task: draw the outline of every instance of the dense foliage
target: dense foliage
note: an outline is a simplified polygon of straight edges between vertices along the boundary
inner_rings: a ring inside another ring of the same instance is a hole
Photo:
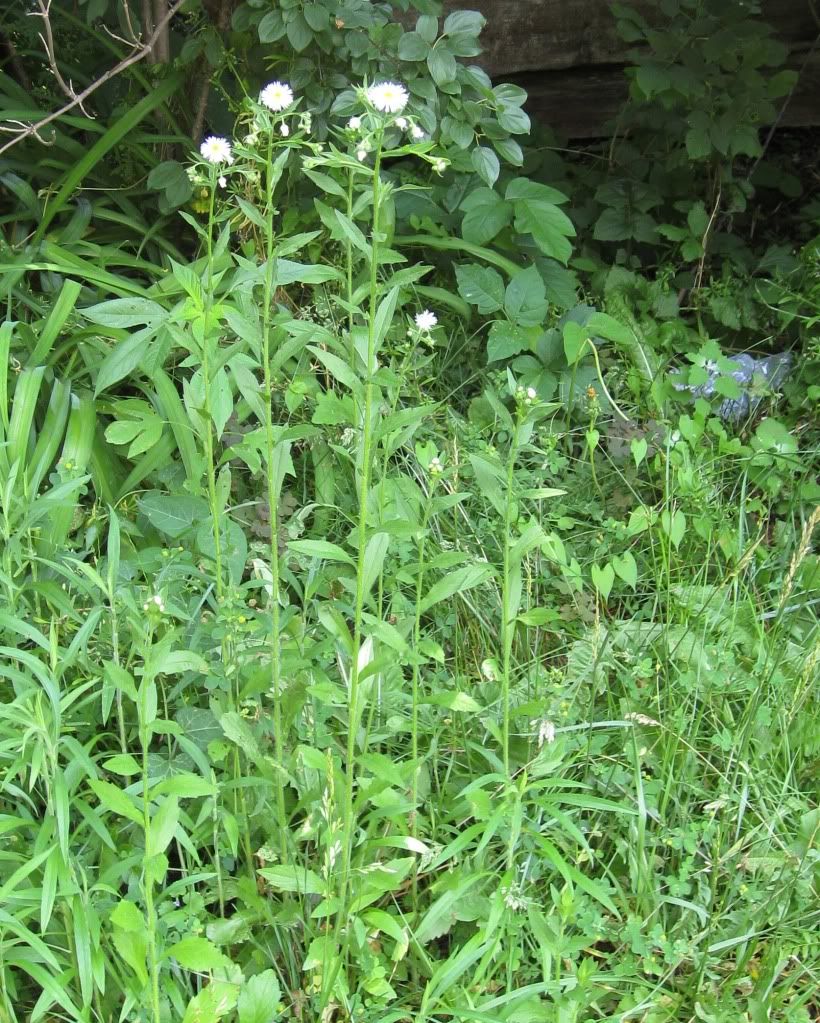
[[[613,4],[623,38],[636,45],[629,101],[612,141],[571,153],[526,114],[523,89],[492,82],[476,64],[483,16],[422,0],[406,3],[191,0],[172,21],[163,47],[95,90],[86,103],[0,152],[0,593],[0,1023],[46,1020],[211,1023],[401,1023],[405,1021],[807,1023],[818,1013],[818,687],[820,299],[820,209],[762,131],[795,82],[755,3],[664,0],[662,24]],[[111,0],[48,7],[60,75],[78,90],[125,53],[139,15]],[[41,58],[43,17],[4,11],[0,118],[13,133],[66,101]]]

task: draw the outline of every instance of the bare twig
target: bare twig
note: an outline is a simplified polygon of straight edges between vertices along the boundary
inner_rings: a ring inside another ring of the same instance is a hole
[[[40,17],[43,23],[43,31],[38,35],[45,49],[48,64],[61,90],[68,99],[72,100],[76,98],[76,93],[71,82],[66,82],[60,71],[56,57],[54,42],[50,19],[50,9],[52,0],[37,0],[37,11],[31,12],[31,16]],[[85,116],[90,116],[83,108],[81,103],[79,103],[80,108]]]
[[[62,107],[34,123],[26,125],[19,121],[10,121],[5,125],[0,125],[0,130],[13,133],[14,137],[0,147],[0,155],[24,139],[33,136],[44,142],[39,133],[45,127],[78,106],[83,109],[82,105],[93,92],[131,66],[146,58],[151,53],[156,42],[167,25],[183,5],[186,0],[175,0],[174,4],[170,7],[144,44],[107,71],[78,94],[70,93],[71,97]]]
[[[701,287],[704,274],[709,236],[720,207],[722,192],[722,187],[720,181],[718,181],[717,192],[713,208],[702,239],[701,241],[702,251],[693,287],[693,292],[698,292]]]

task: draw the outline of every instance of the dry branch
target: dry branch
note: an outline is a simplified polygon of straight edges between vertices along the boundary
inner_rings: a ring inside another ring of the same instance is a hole
[[[70,97],[69,101],[60,108],[31,124],[26,124],[20,121],[12,121],[0,126],[0,130],[13,134],[13,138],[0,147],[0,155],[26,138],[34,136],[41,142],[46,144],[39,134],[42,129],[78,106],[84,113],[83,104],[96,90],[131,66],[151,55],[155,45],[162,36],[171,20],[183,5],[186,0],[177,0],[155,25],[152,32],[143,45],[137,48],[79,93],[75,93],[58,74],[58,82]],[[53,40],[49,51],[49,44],[44,37],[44,43],[49,54],[50,64],[53,51]],[[45,24],[48,25],[47,11],[50,4],[44,4],[38,0],[38,5],[46,11]],[[50,25],[45,35],[50,39]]]

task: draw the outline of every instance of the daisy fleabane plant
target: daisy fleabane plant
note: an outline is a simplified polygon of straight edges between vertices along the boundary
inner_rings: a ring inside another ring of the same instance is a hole
[[[403,111],[409,100],[409,95],[405,87],[397,82],[388,81],[373,85],[367,89],[367,99],[375,109],[383,113],[397,114]]]
[[[417,329],[424,332],[428,332],[434,328],[438,322],[436,314],[429,310],[425,310],[416,314],[414,318]]]
[[[261,90],[259,98],[261,104],[274,112],[282,112],[292,105],[294,99],[294,95],[290,86],[286,83],[281,82],[277,80],[268,84]]]
[[[231,145],[229,141],[223,137],[213,136],[208,136],[201,144],[200,149],[200,153],[203,159],[212,164],[233,163],[233,158]]]

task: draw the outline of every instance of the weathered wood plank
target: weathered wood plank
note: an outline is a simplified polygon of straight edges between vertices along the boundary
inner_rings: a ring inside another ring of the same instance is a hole
[[[445,0],[445,10],[469,7],[481,11],[488,20],[482,36],[484,50],[480,63],[493,76],[530,71],[541,71],[624,63],[628,46],[617,36],[610,0]],[[764,15],[784,41],[796,49],[807,48],[818,33],[819,28],[812,15],[809,0],[765,0]],[[633,0],[632,5],[651,18],[653,12],[657,12],[657,0]]]

